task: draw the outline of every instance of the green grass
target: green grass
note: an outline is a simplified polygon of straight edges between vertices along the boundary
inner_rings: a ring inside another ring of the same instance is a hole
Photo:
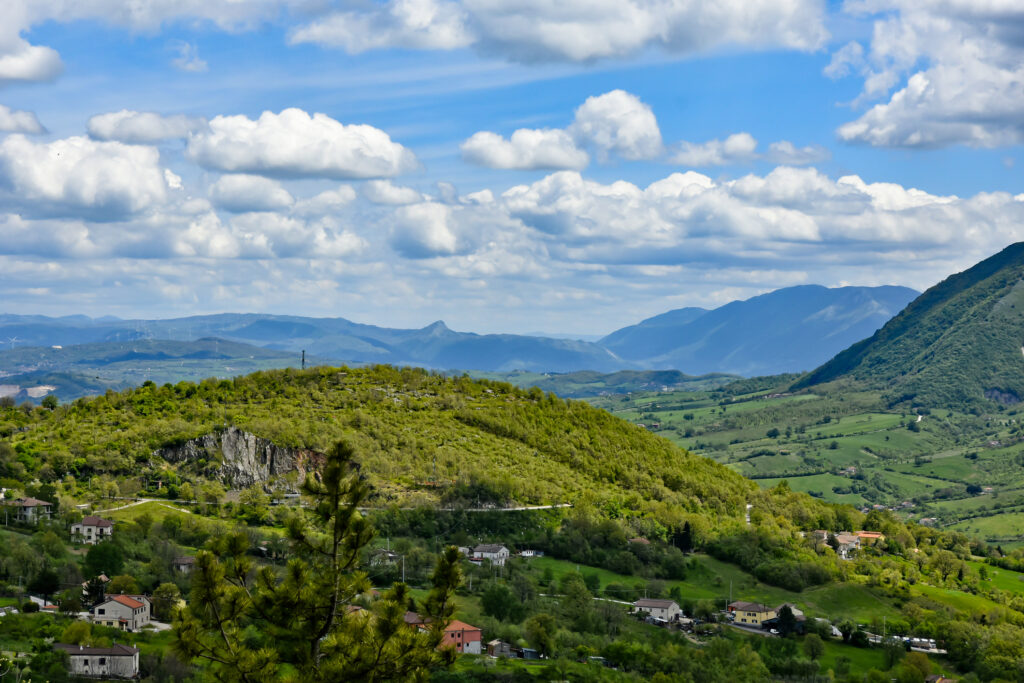
[[[844,657],[850,660],[850,669],[851,673],[865,674],[869,669],[885,670],[884,652],[877,648],[861,648],[852,646],[836,640],[825,640],[825,652],[819,661],[822,671],[834,670],[837,658]]]
[[[191,517],[191,513],[183,511],[187,508],[178,508],[173,501],[164,502],[156,501],[150,501],[115,511],[102,513],[103,517],[117,521],[133,521],[144,515],[149,515],[155,522],[171,516]]]
[[[1007,592],[1024,593],[1024,574],[1010,570],[988,565],[984,563],[975,561],[968,561],[967,564],[976,570],[980,570],[983,566],[988,574],[988,580],[981,582],[982,587],[986,589],[994,587]]]
[[[987,517],[970,519],[954,524],[949,528],[959,531],[993,542],[1005,539],[1024,539],[1024,512],[1010,512]]]
[[[868,587],[851,583],[831,583],[798,593],[762,583],[736,566],[705,555],[693,555],[698,568],[688,570],[686,579],[682,581],[666,581],[667,588],[678,586],[685,598],[696,600],[707,599],[727,601],[731,591],[732,599],[766,603],[776,605],[791,601],[811,616],[831,619],[850,618],[865,624],[876,618],[898,616],[899,610],[889,602],[875,595]],[[578,569],[583,575],[598,574],[602,591],[609,583],[619,583],[631,586],[644,580],[634,576],[624,576],[599,568],[594,568],[548,557],[531,560],[531,565],[537,573],[549,568],[556,579]]]

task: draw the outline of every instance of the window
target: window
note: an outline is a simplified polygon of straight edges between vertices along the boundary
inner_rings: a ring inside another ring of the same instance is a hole
[[[89,665],[89,661],[88,659],[84,659],[83,662],[83,666],[87,666]]]
[[[105,615],[105,608],[101,608],[96,612],[100,615]]]
[[[103,666],[106,665],[106,659],[105,657],[101,657],[100,659],[99,657],[99,665]]]

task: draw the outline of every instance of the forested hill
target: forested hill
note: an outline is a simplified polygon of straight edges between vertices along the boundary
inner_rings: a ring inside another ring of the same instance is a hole
[[[738,518],[757,487],[731,470],[674,446],[670,442],[581,402],[563,400],[535,389],[526,391],[504,383],[440,376],[423,370],[376,366],[362,369],[340,368],[265,371],[228,380],[158,386],[150,382],[138,388],[74,402],[54,409],[6,406],[0,409],[0,439],[13,443],[17,462],[0,462],[0,476],[51,480],[70,474],[80,479],[104,474],[115,480],[161,477],[172,485],[179,474],[191,479],[216,476],[219,465],[214,455],[171,465],[155,452],[233,426],[280,446],[324,451],[343,436],[355,441],[363,469],[376,489],[377,504],[430,504],[438,502],[497,505],[590,502],[610,515],[649,513],[669,523],[690,512],[710,521],[721,516]]]
[[[953,275],[925,292],[873,335],[842,352],[800,381],[796,387],[805,387],[845,377],[888,391],[893,402],[910,401],[923,405],[959,406],[989,399],[1007,403],[1018,403],[1024,395],[1024,243],[1017,243],[963,272]]]

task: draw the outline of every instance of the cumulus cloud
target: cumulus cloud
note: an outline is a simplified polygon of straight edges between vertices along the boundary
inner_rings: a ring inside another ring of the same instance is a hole
[[[134,144],[150,144],[166,140],[187,138],[191,133],[205,129],[207,125],[206,119],[181,115],[164,116],[153,112],[141,112],[130,110],[122,110],[117,112],[105,113],[91,117],[87,124],[87,129],[91,137],[101,140],[113,140]]]
[[[759,160],[765,160],[778,164],[794,166],[810,164],[829,159],[830,155],[826,148],[815,145],[798,147],[791,142],[784,140],[771,143],[767,152],[763,155],[757,151],[758,141],[748,133],[742,132],[728,136],[725,140],[714,139],[703,143],[682,142],[678,144],[676,152],[670,157],[673,162],[685,165],[700,167],[746,164]]]
[[[398,208],[394,213],[390,244],[394,249],[407,258],[427,258],[442,255],[450,255],[458,252],[459,242],[452,220],[453,207],[438,203],[428,202]]]
[[[586,140],[597,148],[600,154],[614,152],[623,158],[632,160],[656,158],[662,151],[662,137],[657,121],[649,106],[634,95],[622,90],[615,90],[599,96],[589,97],[576,111],[574,122],[569,128],[569,132],[578,139]]]
[[[335,189],[322,192],[310,198],[302,199],[296,202],[293,208],[293,213],[310,216],[327,216],[336,214],[355,200],[357,195],[354,189],[346,184]]]
[[[453,49],[472,45],[485,54],[497,54],[520,61],[583,61],[632,55],[649,48],[658,48],[670,53],[688,54],[724,46],[741,46],[757,48],[782,47],[806,50],[819,47],[828,36],[824,26],[824,6],[817,0],[792,0],[786,3],[737,1],[708,3],[681,0],[655,4],[638,0],[546,3],[499,0],[389,0],[372,8],[339,12],[316,19],[290,33],[292,43],[310,42],[355,52],[384,47],[411,47],[423,49]]]
[[[313,43],[343,49],[350,53],[360,53],[372,49],[394,47],[449,50],[468,46],[475,41],[467,24],[468,14],[459,3],[434,0],[391,0],[375,11],[348,11],[331,14],[293,31],[290,36],[291,43]]]
[[[464,160],[492,168],[523,170],[546,169],[583,169],[589,162],[589,154],[577,147],[575,140],[563,129],[517,129],[508,140],[495,133],[487,131],[478,132],[461,144],[460,149]]]
[[[165,201],[169,183],[159,163],[159,151],[150,147],[125,145],[117,142],[99,142],[83,137],[75,137],[38,144],[21,135],[12,135],[0,142],[0,186],[8,196],[7,201],[20,205],[30,212],[59,215],[84,215],[99,219],[116,219],[140,212]]]
[[[576,110],[572,124],[566,129],[517,129],[508,139],[489,131],[478,132],[461,144],[462,157],[467,161],[492,168],[522,170],[551,169],[582,169],[589,163],[590,157],[585,148],[593,148],[600,159],[605,160],[613,153],[627,160],[654,159],[662,153],[662,139],[657,120],[650,107],[632,94],[619,89],[589,98]]]
[[[1024,43],[1020,39],[1024,16],[1024,4],[1008,1],[983,3],[958,0],[860,0],[844,4],[845,12],[874,18],[874,29],[868,50],[858,43],[849,43],[836,52],[824,73],[832,77],[859,76],[865,84],[856,105],[882,98],[862,115],[838,128],[838,136],[845,141],[883,147],[926,148],[962,144],[978,147],[994,147],[1024,142],[1024,120],[1019,116],[1024,104]]]
[[[207,168],[231,172],[251,173],[282,177],[365,178],[389,177],[415,168],[417,163],[412,151],[395,142],[383,131],[368,125],[345,125],[321,113],[310,115],[300,109],[290,108],[278,114],[266,111],[256,121],[244,116],[218,116],[210,121],[208,129],[195,133],[190,137],[186,153],[189,158]]]
[[[420,192],[412,188],[394,185],[390,180],[370,180],[363,186],[363,193],[372,203],[397,205],[412,204],[422,201],[424,197]]]
[[[757,141],[749,133],[741,132],[729,136],[724,141],[716,139],[703,143],[682,142],[677,152],[673,155],[672,160],[676,163],[692,166],[710,166],[749,162],[756,158]]]
[[[10,132],[30,134],[41,134],[47,131],[33,112],[12,109],[4,105],[0,105],[0,132]]]
[[[261,211],[274,211],[289,208],[294,202],[292,195],[276,181],[260,176],[234,174],[222,176],[210,187],[209,192],[213,204],[220,208],[234,212]]]

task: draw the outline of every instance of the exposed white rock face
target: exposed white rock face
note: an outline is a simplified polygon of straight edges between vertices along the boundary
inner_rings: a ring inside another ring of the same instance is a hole
[[[315,451],[279,446],[267,439],[259,437],[235,427],[230,427],[221,432],[209,434],[187,441],[182,444],[157,450],[154,454],[171,462],[182,462],[201,459],[220,462],[219,478],[227,485],[236,488],[246,487],[259,483],[266,483],[274,478],[296,471],[302,478],[307,471],[319,468],[323,461],[323,455]]]

